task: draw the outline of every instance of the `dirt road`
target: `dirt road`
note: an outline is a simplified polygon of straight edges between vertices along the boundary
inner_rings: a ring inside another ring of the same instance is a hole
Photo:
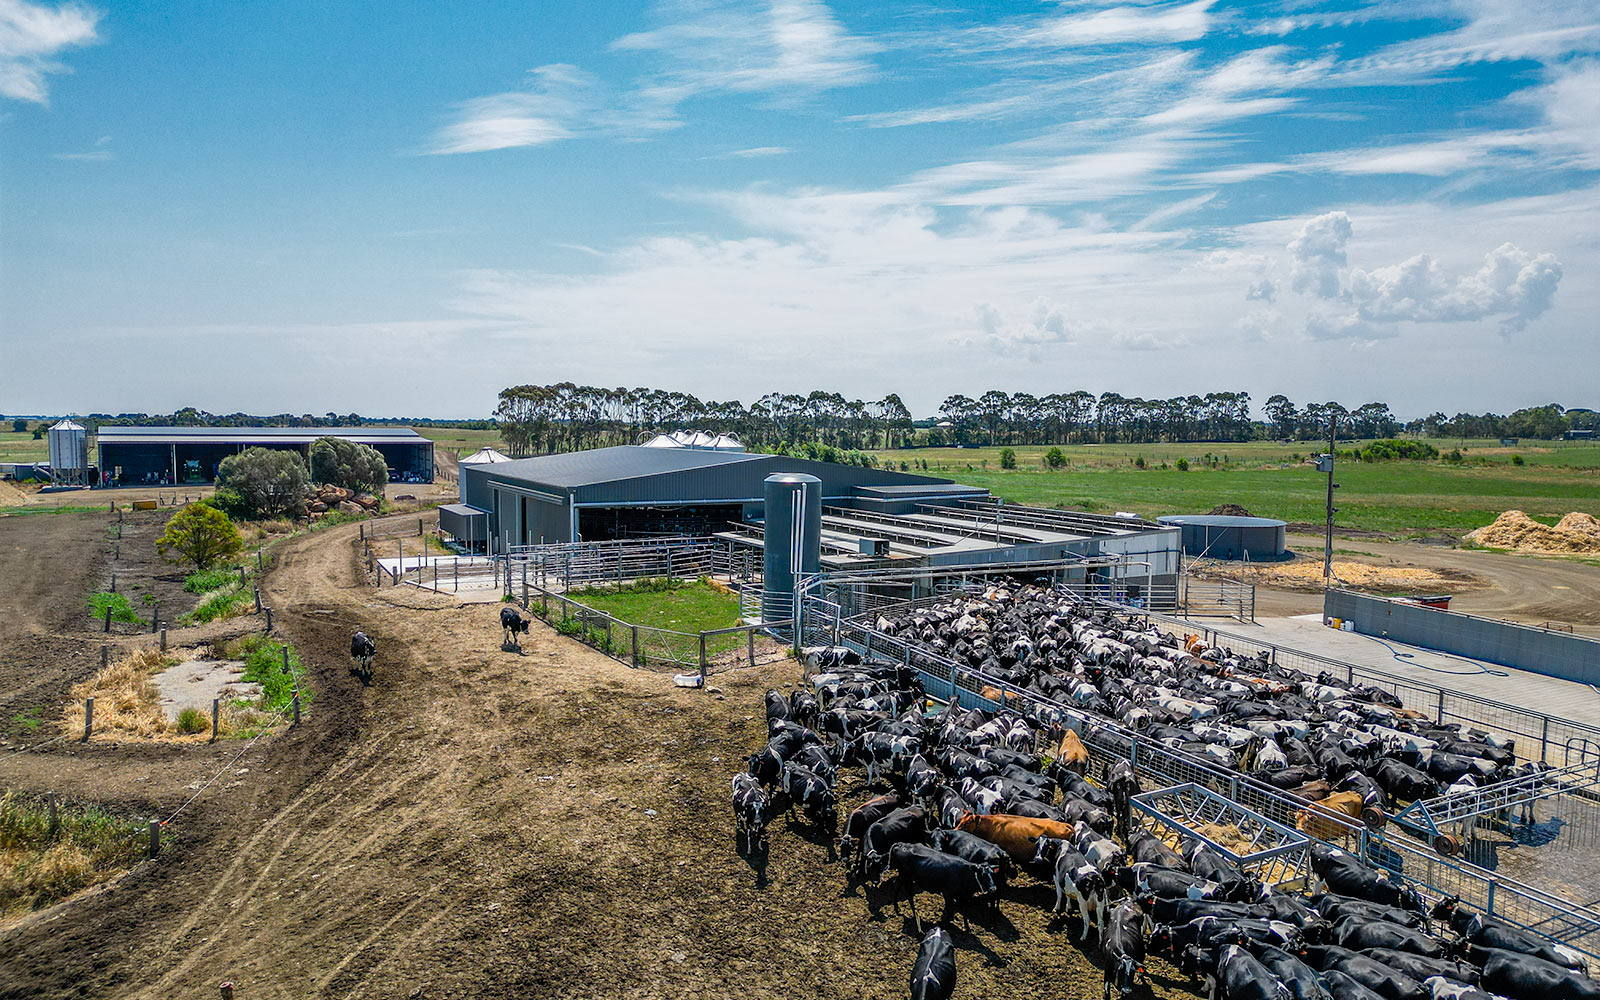
[[[848,890],[825,845],[777,827],[768,863],[755,869],[733,852],[726,780],[764,736],[761,690],[789,678],[787,663],[725,676],[725,696],[675,689],[663,675],[634,671],[536,625],[521,655],[501,651],[496,609],[402,591],[411,607],[397,607],[361,583],[354,525],[292,540],[266,583],[286,634],[313,668],[318,701],[303,724],[247,757],[248,771],[201,797],[171,825],[172,846],[109,889],[40,913],[0,939],[0,997],[66,996],[129,997],[215,996],[220,982],[233,980],[241,997],[902,997],[915,947],[908,914],[874,913],[859,889]],[[960,997],[1020,995],[1099,997],[1100,974],[1037,903],[1051,894],[1031,886],[960,932]],[[347,673],[348,636],[359,625],[379,646],[377,686],[363,690]],[[41,753],[26,773],[0,765],[0,782],[37,785],[51,762]],[[1176,995],[1166,967],[1152,963],[1156,995]]]
[[[1555,623],[1573,626],[1575,632],[1600,635],[1600,567],[1558,557],[1519,555],[1363,538],[1337,540],[1338,558],[1393,562],[1451,572],[1472,573],[1488,584],[1459,593],[1450,603],[1453,610],[1531,624]],[[1321,595],[1260,588],[1257,597],[1257,616],[1281,616],[1321,612]],[[1321,550],[1322,538],[1308,535],[1290,535],[1288,540],[1291,547]]]

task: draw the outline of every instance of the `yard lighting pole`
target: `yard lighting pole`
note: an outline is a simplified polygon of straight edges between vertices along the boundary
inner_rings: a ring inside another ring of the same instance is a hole
[[[1330,416],[1329,445],[1328,453],[1318,460],[1318,470],[1327,472],[1326,511],[1325,544],[1323,578],[1325,591],[1330,588],[1332,575],[1334,516],[1337,509],[1334,505],[1334,491],[1339,487],[1334,481],[1334,459],[1339,415],[1336,409]]]

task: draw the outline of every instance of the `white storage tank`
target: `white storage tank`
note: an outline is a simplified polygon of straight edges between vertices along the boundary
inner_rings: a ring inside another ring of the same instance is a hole
[[[59,422],[48,429],[47,434],[52,480],[57,485],[67,484],[88,485],[88,470],[87,429],[69,418]]]

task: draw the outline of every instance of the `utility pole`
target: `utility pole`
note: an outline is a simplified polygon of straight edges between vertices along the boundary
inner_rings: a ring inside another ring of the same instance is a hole
[[[1325,591],[1331,587],[1332,573],[1334,517],[1337,509],[1334,505],[1334,490],[1339,487],[1334,481],[1334,462],[1339,414],[1336,409],[1330,415],[1329,442],[1328,453],[1318,461],[1318,470],[1327,472],[1325,547],[1323,577]]]

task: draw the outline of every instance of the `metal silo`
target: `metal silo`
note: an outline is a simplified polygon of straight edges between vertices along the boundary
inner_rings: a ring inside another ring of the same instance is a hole
[[[52,481],[57,485],[68,484],[86,485],[88,477],[87,430],[81,425],[67,418],[52,426],[47,432]]]
[[[767,477],[764,482],[764,502],[765,510],[762,621],[783,621],[792,618],[797,576],[817,573],[820,567],[821,504],[822,482],[817,477],[799,473],[778,473]]]

